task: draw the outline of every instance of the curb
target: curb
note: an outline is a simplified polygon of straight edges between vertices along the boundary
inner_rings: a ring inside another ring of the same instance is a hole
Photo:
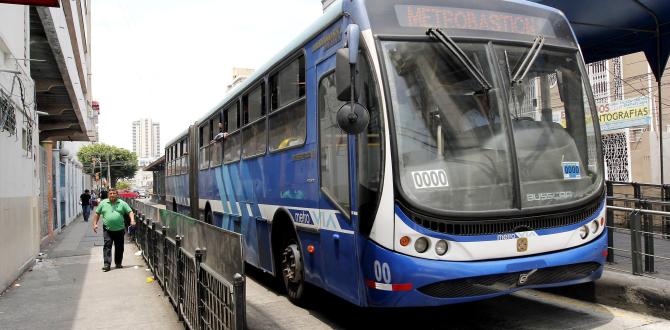
[[[638,276],[614,271],[606,270],[598,281],[566,287],[548,289],[546,291],[580,300],[597,303],[635,312],[642,313],[665,319],[670,319],[670,281],[642,276]]]

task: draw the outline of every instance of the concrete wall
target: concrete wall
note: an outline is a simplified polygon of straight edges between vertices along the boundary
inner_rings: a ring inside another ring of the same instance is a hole
[[[20,75],[0,71],[0,88],[11,100],[15,108],[16,129],[12,132],[0,129],[0,262],[0,292],[15,280],[28,264],[33,261],[39,250],[41,236],[38,212],[39,180],[39,162],[37,118],[34,112],[33,103],[34,87],[30,75],[29,62],[14,60],[18,58],[29,58],[29,39],[28,8],[24,6],[8,5],[0,5],[0,68],[20,71]],[[25,107],[21,101],[19,85],[16,79],[20,79],[24,88]],[[28,144],[27,134],[29,133],[32,121],[32,143]],[[12,83],[16,81],[13,91]]]

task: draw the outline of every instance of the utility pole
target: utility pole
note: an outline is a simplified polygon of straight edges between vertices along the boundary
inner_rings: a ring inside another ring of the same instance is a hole
[[[110,168],[110,164],[109,153],[106,154],[107,158],[107,178],[108,188],[111,188],[111,181]]]

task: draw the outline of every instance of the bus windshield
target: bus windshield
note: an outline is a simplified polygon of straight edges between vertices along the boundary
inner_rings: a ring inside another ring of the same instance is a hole
[[[539,207],[561,204],[589,197],[601,186],[602,171],[597,149],[595,127],[576,50],[559,50],[546,46],[537,51],[532,62],[523,63],[530,50],[528,45],[472,43],[457,42],[463,52],[494,87],[486,90],[450,51],[438,42],[422,41],[381,41],[393,111],[396,153],[398,161],[399,186],[404,196],[416,204],[440,211],[484,211]],[[516,80],[511,81],[515,72],[523,72]]]

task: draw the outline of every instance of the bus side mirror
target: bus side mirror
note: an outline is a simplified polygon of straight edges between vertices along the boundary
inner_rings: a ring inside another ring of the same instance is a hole
[[[352,82],[356,73],[355,67],[356,67],[359,49],[360,28],[355,24],[349,24],[345,32],[345,47],[337,50],[336,55],[336,70],[335,75],[338,100],[343,101],[355,101],[358,97],[358,88],[355,88],[354,93],[354,100],[351,99],[351,92]]]
[[[338,125],[343,131],[349,134],[358,134],[365,131],[369,123],[369,112],[363,105],[353,102],[347,102],[338,111],[336,117]]]

